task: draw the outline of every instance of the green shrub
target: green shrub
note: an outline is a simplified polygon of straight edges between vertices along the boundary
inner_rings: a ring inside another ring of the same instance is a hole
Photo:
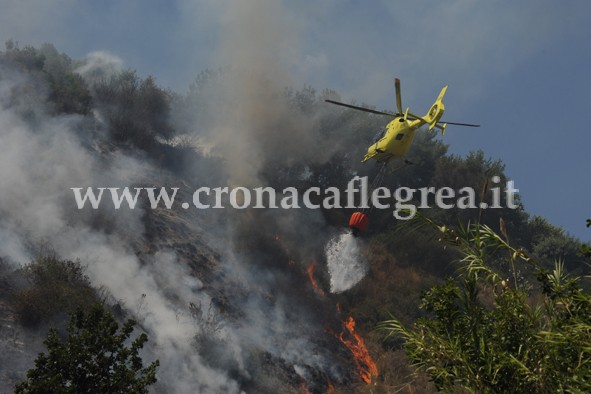
[[[100,304],[95,304],[87,314],[79,310],[72,314],[67,331],[67,339],[61,341],[56,330],[52,329],[44,342],[47,347],[47,354],[41,352],[35,362],[35,367],[27,372],[27,378],[16,386],[15,393],[51,393],[56,394],[77,393],[147,393],[147,386],[156,382],[156,372],[159,362],[155,361],[145,368],[138,353],[148,339],[144,332],[128,345],[130,337],[136,322],[129,319],[120,329],[110,312]]]
[[[93,288],[79,261],[61,260],[54,255],[41,257],[26,265],[17,272],[24,280],[24,285],[14,290],[13,294],[15,310],[21,323],[26,326],[33,327],[44,321],[47,321],[59,314],[72,312],[80,307],[85,308],[90,306],[98,301],[99,297],[97,290]]]
[[[591,294],[583,288],[581,278],[567,275],[562,262],[557,262],[553,271],[548,271],[523,251],[509,245],[502,221],[500,226],[504,236],[500,236],[486,226],[474,224],[456,229],[428,222],[438,231],[440,240],[449,246],[456,247],[461,253],[456,277],[432,288],[423,295],[421,307],[428,315],[418,319],[413,328],[408,328],[395,318],[379,325],[390,335],[395,334],[402,336],[406,353],[415,367],[428,373],[438,389],[447,392],[465,391],[483,393],[507,393],[590,392],[591,385]],[[500,252],[504,254],[513,277],[506,278],[492,269],[488,262],[491,255]],[[522,281],[515,272],[519,265],[524,265],[533,270],[537,278],[537,288]]]

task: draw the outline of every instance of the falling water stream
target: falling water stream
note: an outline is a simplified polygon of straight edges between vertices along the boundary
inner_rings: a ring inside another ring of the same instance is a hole
[[[360,254],[359,239],[355,237],[349,232],[334,236],[326,245],[325,252],[327,260],[328,271],[330,276],[330,293],[339,293],[347,290],[351,288],[355,285],[366,275],[368,267],[366,262]]]

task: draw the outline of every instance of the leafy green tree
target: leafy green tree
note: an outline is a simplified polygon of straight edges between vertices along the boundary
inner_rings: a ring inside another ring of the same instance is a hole
[[[530,250],[537,261],[543,266],[548,267],[552,266],[552,262],[558,260],[564,260],[567,270],[582,273],[588,272],[588,267],[585,263],[584,259],[580,255],[581,245],[580,241],[569,235],[561,228],[551,224],[544,218],[537,216],[533,216],[528,222],[524,232],[526,236],[522,238],[523,242],[522,244]]]
[[[39,52],[45,59],[43,67],[44,79],[48,82],[50,89],[49,100],[53,105],[53,111],[56,113],[76,113],[86,115],[90,113],[92,102],[92,98],[87,86],[81,75],[74,72],[74,63],[70,57],[63,53],[59,53],[53,45],[49,44],[45,44],[40,48]]]
[[[170,105],[168,93],[157,86],[152,76],[142,80],[137,76],[135,71],[127,70],[114,75],[108,80],[96,80],[91,89],[96,106],[100,109],[109,125],[111,136],[116,143],[127,143],[141,149],[148,150],[157,144],[157,138],[168,138],[172,136],[173,130],[169,123]]]
[[[51,44],[43,44],[40,49],[29,46],[20,49],[17,43],[10,40],[5,43],[6,50],[0,53],[0,64],[7,65],[31,76],[33,81],[21,82],[38,96],[47,96],[50,111],[55,114],[62,113],[76,113],[86,115],[91,111],[92,99],[86,84],[80,75],[74,72],[74,63],[70,57],[60,52]],[[29,92],[26,88],[15,96],[27,97]]]
[[[87,314],[79,310],[71,316],[65,341],[60,340],[58,333],[55,329],[50,330],[47,338],[44,342],[47,347],[47,354],[41,352],[35,361],[35,367],[27,372],[27,378],[16,386],[15,393],[51,393],[55,394],[78,393],[148,393],[147,387],[156,382],[156,371],[160,361],[155,361],[145,368],[138,353],[148,339],[144,332],[126,346],[136,323],[133,319],[128,320],[120,329],[112,314],[100,304],[95,304]]]
[[[590,392],[591,385],[591,293],[582,286],[582,279],[567,274],[563,263],[557,262],[551,273],[523,251],[508,244],[504,222],[500,225],[502,237],[485,224],[456,228],[441,226],[422,218],[436,229],[442,242],[461,251],[457,277],[432,288],[423,295],[421,307],[427,314],[417,320],[414,327],[408,328],[395,318],[379,325],[390,335],[396,334],[403,338],[405,351],[415,367],[429,374],[438,389],[447,392],[507,393]],[[512,275],[506,277],[492,269],[489,260],[494,253],[504,254]],[[538,288],[525,283],[516,272],[517,265],[527,266],[536,273]]]
[[[20,50],[18,43],[11,40],[8,40],[5,44],[5,52],[1,53],[1,57],[2,61],[16,66],[18,69],[31,72],[40,72],[43,68],[45,61],[45,56],[42,54],[35,48],[31,46],[26,46]]]
[[[486,224],[491,227],[496,226],[501,216],[505,219],[509,231],[519,242],[528,217],[523,210],[519,194],[514,195],[515,199],[513,203],[517,205],[517,209],[509,208],[505,190],[508,179],[504,172],[505,166],[501,160],[494,160],[486,157],[483,151],[479,150],[468,154],[465,158],[455,155],[444,156],[437,160],[433,176],[428,186],[434,186],[436,190],[445,187],[450,187],[455,190],[457,196],[462,188],[469,187],[475,191],[475,208],[461,209],[457,208],[444,210],[439,213],[441,223],[477,221]],[[495,202],[495,193],[499,199],[500,208],[481,210],[479,206],[481,202],[485,202],[490,208]],[[498,182],[493,181],[494,177],[498,177]],[[429,205],[435,207],[434,201]],[[432,202],[435,196],[430,196]]]
[[[84,268],[79,261],[62,260],[53,254],[49,254],[37,258],[17,271],[16,274],[23,279],[22,284],[12,291],[12,300],[19,320],[24,326],[33,327],[43,322],[47,322],[64,312],[70,313],[79,308],[88,309],[99,300],[99,292],[92,286],[90,281],[84,272]]]

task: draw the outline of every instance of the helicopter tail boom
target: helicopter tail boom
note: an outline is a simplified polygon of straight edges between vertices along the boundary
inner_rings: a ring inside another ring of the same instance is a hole
[[[428,114],[423,117],[425,121],[429,124],[429,130],[433,129],[444,113],[445,107],[443,102],[443,98],[447,90],[448,86],[447,84],[440,92],[436,100],[429,110]],[[444,126],[442,132],[443,132],[445,128]]]

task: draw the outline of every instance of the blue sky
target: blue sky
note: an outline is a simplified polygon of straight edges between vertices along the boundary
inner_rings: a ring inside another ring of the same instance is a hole
[[[254,56],[281,62],[289,72],[290,84],[300,87],[306,84],[320,90],[328,88],[338,91],[344,99],[368,103],[382,109],[394,109],[393,77],[402,78],[403,105],[417,112],[425,112],[443,85],[448,84],[445,118],[452,121],[481,123],[480,129],[449,128],[444,138],[452,153],[463,154],[482,148],[491,158],[504,160],[507,175],[514,180],[528,212],[544,216],[570,233],[585,240],[591,239],[591,230],[585,229],[585,218],[591,218],[591,165],[587,115],[591,101],[591,29],[588,18],[591,13],[591,3],[586,1],[525,0],[516,2],[463,0],[435,1],[371,1],[306,0],[287,2],[267,0],[103,0],[0,0],[0,40],[13,38],[23,45],[51,42],[60,50],[75,58],[82,58],[89,52],[100,50],[116,55],[141,75],[154,75],[160,84],[182,92],[201,70],[223,66],[227,59],[220,50],[230,34],[244,34],[247,44],[233,50],[237,56]]]

